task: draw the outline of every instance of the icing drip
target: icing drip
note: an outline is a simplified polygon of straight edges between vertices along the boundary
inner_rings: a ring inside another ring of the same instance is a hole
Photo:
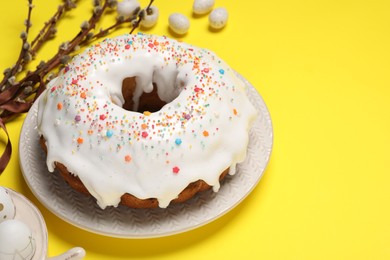
[[[189,183],[202,179],[216,191],[219,189],[219,175],[230,166],[234,174],[235,165],[245,159],[248,140],[248,132],[257,112],[247,99],[243,82],[237,78],[232,69],[209,50],[199,48],[164,37],[139,34],[137,35],[125,35],[112,39],[108,39],[87,49],[81,54],[75,57],[56,79],[50,82],[44,97],[40,99],[38,106],[38,130],[45,138],[48,150],[47,163],[49,171],[54,171],[54,162],[59,162],[65,165],[69,171],[78,176],[92,195],[96,198],[100,207],[117,206],[123,193],[129,193],[141,199],[157,198],[160,207],[167,207]],[[136,111],[140,96],[153,90],[153,82],[157,87],[157,92],[161,100],[167,103],[158,112],[144,112],[128,111],[122,108],[125,101],[122,94],[122,81],[129,77],[135,77],[136,87],[133,99]]]

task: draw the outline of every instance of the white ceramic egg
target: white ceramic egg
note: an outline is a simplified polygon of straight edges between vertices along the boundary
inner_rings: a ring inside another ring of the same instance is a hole
[[[15,219],[9,219],[0,223],[0,260],[7,260],[22,259],[27,260],[31,259],[34,255],[36,247],[34,238],[30,229],[26,224],[19,220]]]
[[[8,219],[13,219],[15,215],[15,206],[10,195],[6,189],[2,187],[0,187],[0,223]]]
[[[205,14],[211,11],[214,5],[215,1],[216,0],[194,0],[193,5],[193,13],[200,15]]]
[[[150,9],[150,13],[148,14],[145,10],[146,14],[143,18],[140,23],[141,27],[148,28],[150,28],[154,26],[157,22],[159,15],[159,11],[157,7],[155,6],[151,6]]]
[[[214,29],[220,29],[224,27],[227,23],[228,17],[228,13],[226,9],[227,8],[220,7],[215,9],[210,13],[209,18],[209,22],[210,26]]]
[[[174,33],[181,35],[186,34],[190,26],[190,23],[188,18],[182,14],[178,13],[174,13],[170,15],[168,20],[169,24],[169,26]]]

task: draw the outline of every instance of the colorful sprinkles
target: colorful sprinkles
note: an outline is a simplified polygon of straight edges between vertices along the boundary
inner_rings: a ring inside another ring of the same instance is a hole
[[[173,173],[178,174],[180,170],[180,168],[176,166],[172,168]]]
[[[124,158],[124,159],[126,163],[130,163],[132,159],[133,158],[129,155],[126,155]]]
[[[109,138],[113,136],[114,132],[110,129],[106,131],[106,136]]]
[[[176,138],[175,141],[176,146],[177,145],[181,145],[182,141],[180,138]]]

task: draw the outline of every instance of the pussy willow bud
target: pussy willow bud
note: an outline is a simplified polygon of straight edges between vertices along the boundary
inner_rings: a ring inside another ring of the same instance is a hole
[[[101,12],[102,8],[101,6],[97,6],[93,9],[93,13],[96,15]]]
[[[60,50],[65,51],[67,50],[69,46],[69,42],[63,42],[59,47]]]
[[[57,33],[57,29],[53,27],[53,28],[50,29],[50,36],[54,37],[56,34]]]
[[[28,52],[27,51],[23,57],[23,60],[27,62],[31,61],[32,59],[32,55]],[[18,72],[20,72],[19,69],[18,67]]]
[[[26,41],[23,45],[23,49],[25,50],[29,50],[30,48],[30,44],[27,42]]]
[[[39,69],[41,69],[45,66],[46,62],[42,60],[42,62],[41,60],[39,64],[38,64],[36,68]]]
[[[26,86],[28,87],[25,87],[23,91],[25,95],[26,94],[27,95],[31,93],[33,89],[31,86]]]
[[[138,21],[136,20],[132,20],[131,23],[132,28],[137,27],[138,27]]]
[[[6,76],[10,74],[11,70],[11,68],[6,68],[3,72],[4,75]]]
[[[121,15],[117,17],[117,21],[120,22],[124,22],[125,18],[125,17]]]
[[[80,26],[81,29],[83,30],[87,30],[89,27],[89,22],[87,21],[83,21],[81,25]]]
[[[133,15],[136,15],[140,12],[141,8],[139,7],[138,7],[133,11]]]
[[[22,40],[26,40],[28,35],[27,34],[25,31],[23,31],[20,33],[20,37]]]
[[[115,8],[116,7],[118,2],[116,1],[118,0],[108,0],[107,3],[108,3],[108,7],[111,8]]]
[[[69,10],[73,9],[77,7],[76,3],[71,0],[65,0],[65,7],[68,11]]]
[[[62,56],[60,59],[60,63],[64,65],[70,60],[70,56],[66,55]]]
[[[94,34],[91,32],[89,32],[86,36],[85,38],[87,41],[93,38]]]
[[[16,83],[16,79],[15,76],[13,76],[8,79],[8,83],[11,83],[9,84],[14,85]]]
[[[24,22],[24,25],[28,28],[30,28],[32,25],[31,21],[26,19]]]
[[[93,0],[93,6],[96,6],[94,7],[99,6],[101,5],[101,0]]]

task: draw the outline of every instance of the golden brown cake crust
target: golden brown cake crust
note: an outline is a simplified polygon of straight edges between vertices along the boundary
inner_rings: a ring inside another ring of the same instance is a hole
[[[181,193],[180,193],[176,199],[172,200],[172,203],[181,203],[187,201],[198,193],[209,189],[212,187],[202,180],[199,180],[189,184]],[[120,204],[132,208],[155,208],[159,207],[157,199],[153,198],[147,199],[140,199],[130,194],[126,193],[127,194],[122,195]],[[67,183],[74,189],[80,192],[91,196],[87,189],[78,177],[73,175],[67,170],[66,166],[59,162],[55,162],[56,168]],[[40,142],[43,150],[47,153],[47,149],[44,137],[41,137]],[[221,173],[220,177],[220,181],[225,177],[229,169],[227,169]]]

